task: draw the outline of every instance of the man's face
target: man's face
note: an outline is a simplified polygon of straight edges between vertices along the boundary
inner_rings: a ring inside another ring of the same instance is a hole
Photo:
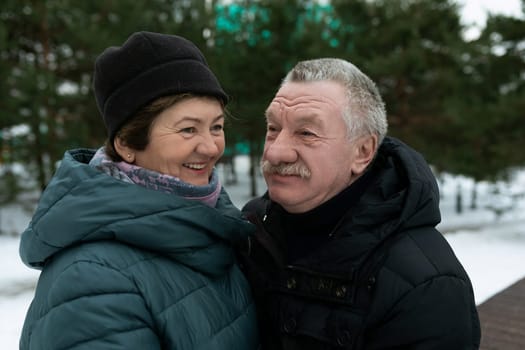
[[[290,82],[283,85],[270,104],[266,112],[267,120],[267,131],[262,162],[263,173],[268,187],[270,198],[281,205],[290,213],[301,213],[313,209],[336,195],[350,184],[357,148],[348,140],[347,127],[342,117],[342,112],[346,102],[346,96],[341,84],[330,81],[320,81],[318,82]],[[299,175],[302,170],[303,176]]]

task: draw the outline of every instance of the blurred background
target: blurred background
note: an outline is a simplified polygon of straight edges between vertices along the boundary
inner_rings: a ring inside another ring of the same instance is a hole
[[[94,59],[107,47],[121,44],[133,31],[146,30],[177,34],[189,38],[201,48],[232,100],[229,109],[235,119],[227,128],[226,162],[237,154],[248,154],[257,167],[265,132],[263,112],[284,75],[298,60],[324,56],[342,57],[356,64],[378,84],[387,106],[391,135],[400,138],[423,153],[438,175],[444,171],[467,176],[477,181],[492,181],[503,179],[525,163],[525,41],[524,0],[461,1],[445,0],[291,0],[229,1],[211,0],[112,0],[81,2],[69,0],[4,0],[0,9],[0,191],[2,204],[13,200],[26,189],[45,188],[65,150],[74,147],[98,147],[104,142],[105,132],[91,88]],[[504,12],[485,13],[497,3]],[[23,164],[31,179],[19,173],[18,164]],[[250,191],[256,196],[256,186],[252,184]]]
[[[444,207],[443,230],[451,232],[461,224],[478,230],[510,214],[522,227],[525,191],[525,0],[222,0],[2,0],[0,13],[0,237],[12,237],[1,244],[16,249],[16,239],[27,224],[39,196],[55,171],[65,150],[77,147],[100,147],[105,139],[105,131],[91,88],[94,59],[108,46],[121,45],[132,32],[143,30],[177,34],[192,40],[202,51],[230,97],[231,122],[226,127],[228,147],[222,160],[223,182],[234,191],[236,204],[240,205],[265,190],[258,168],[265,130],[263,113],[284,75],[298,60],[330,56],[344,58],[354,63],[378,84],[387,106],[390,135],[401,139],[421,152],[431,165],[440,183]],[[35,276],[31,275],[19,288],[0,290],[0,307],[32,288]],[[22,317],[30,297],[15,306]],[[22,320],[15,318],[14,337]],[[15,253],[2,255],[12,260],[18,258]]]

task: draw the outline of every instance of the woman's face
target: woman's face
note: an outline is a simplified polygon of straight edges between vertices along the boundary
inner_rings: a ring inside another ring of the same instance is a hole
[[[149,143],[143,151],[134,151],[134,164],[145,168],[176,177],[187,183],[195,185],[204,185],[208,184],[214,166],[223,153],[225,148],[224,125],[224,111],[219,101],[215,99],[206,97],[193,97],[181,101],[160,113],[153,122],[149,138]]]

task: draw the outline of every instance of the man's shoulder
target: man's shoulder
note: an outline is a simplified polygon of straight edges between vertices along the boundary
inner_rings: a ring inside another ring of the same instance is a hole
[[[450,246],[442,234],[433,227],[422,227],[401,233],[400,237],[396,241],[390,248],[384,266],[389,272],[413,286],[418,285],[433,278],[446,276],[452,278],[457,278],[468,281],[466,273]]]
[[[376,278],[374,302],[370,319],[376,321],[384,318],[386,313],[390,312],[395,305],[397,312],[420,298],[424,295],[427,303],[438,305],[442,301],[444,290],[449,295],[464,300],[472,297],[472,286],[466,273],[442,234],[432,227],[415,229],[402,233],[398,238],[389,248],[384,262],[378,271]]]

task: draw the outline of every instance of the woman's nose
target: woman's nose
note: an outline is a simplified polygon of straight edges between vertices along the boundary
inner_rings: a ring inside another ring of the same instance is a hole
[[[211,157],[214,157],[218,155],[221,151],[220,146],[219,147],[220,140],[217,139],[217,136],[209,135],[203,135],[202,139],[199,143],[197,147],[197,152],[204,155]]]

